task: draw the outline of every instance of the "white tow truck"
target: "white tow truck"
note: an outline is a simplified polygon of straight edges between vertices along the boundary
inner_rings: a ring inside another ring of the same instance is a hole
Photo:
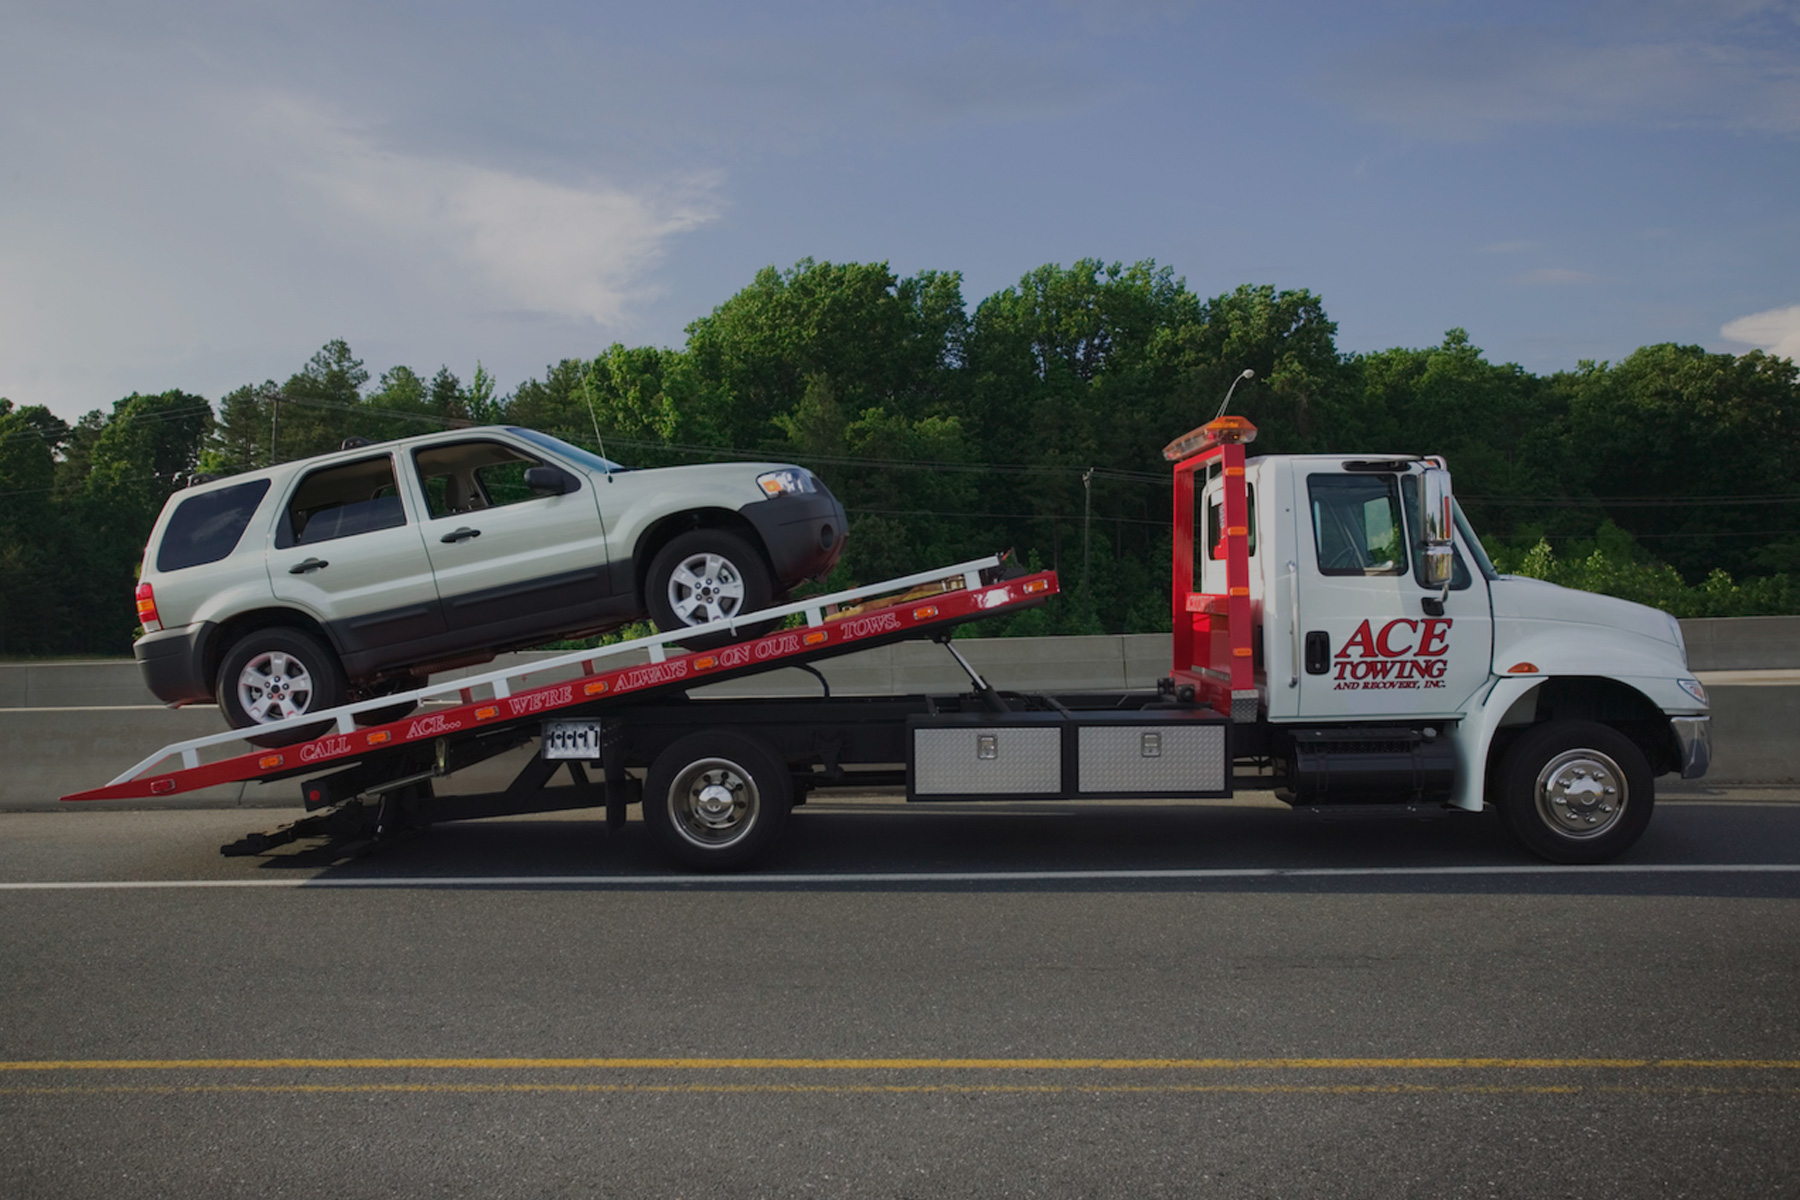
[[[1496,573],[1454,502],[1443,461],[1414,455],[1245,457],[1256,429],[1241,417],[1218,417],[1164,448],[1173,470],[1172,665],[1156,690],[1032,695],[1002,690],[969,666],[949,639],[953,626],[1047,601],[1058,592],[1055,572],[1023,574],[989,558],[608,647],[296,717],[255,731],[305,730],[307,741],[243,753],[244,730],[168,745],[106,785],[64,800],[156,797],[232,781],[299,779],[309,818],[223,848],[249,854],[301,835],[335,832],[377,840],[438,821],[599,806],[614,827],[637,802],[653,835],[676,861],[702,870],[745,866],[772,846],[790,810],[816,791],[903,785],[909,801],[1229,798],[1235,788],[1271,789],[1291,806],[1320,813],[1436,815],[1494,807],[1524,846],[1553,862],[1600,862],[1628,849],[1651,820],[1656,775],[1703,775],[1711,748],[1705,691],[1688,669],[1678,622],[1655,609]],[[833,696],[821,675],[821,697],[747,700],[690,697],[694,687],[909,639],[939,640],[970,676],[971,691],[959,695]],[[438,796],[437,779],[534,741],[538,749],[504,792]],[[419,714],[370,728],[357,715],[400,700],[426,705]],[[725,644],[687,652],[677,644],[696,635]]]

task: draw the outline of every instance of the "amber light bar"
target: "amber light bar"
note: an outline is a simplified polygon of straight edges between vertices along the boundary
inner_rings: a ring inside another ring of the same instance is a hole
[[[1249,444],[1257,437],[1257,428],[1244,416],[1228,415],[1216,418],[1169,443],[1162,451],[1166,461],[1179,462],[1212,447],[1228,444]]]

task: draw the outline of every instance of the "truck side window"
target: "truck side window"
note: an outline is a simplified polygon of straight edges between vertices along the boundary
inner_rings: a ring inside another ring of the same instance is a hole
[[[306,545],[406,525],[405,512],[396,489],[392,458],[383,456],[315,471],[304,477],[291,496],[275,541],[278,548]]]
[[[1390,474],[1313,474],[1307,482],[1313,521],[1318,568],[1323,575],[1403,575],[1408,571],[1405,532],[1396,477]]]
[[[500,442],[482,440],[427,446],[414,452],[414,460],[432,519],[541,498],[545,493],[534,492],[524,481],[525,472],[541,461]]]
[[[1207,498],[1208,507],[1205,528],[1205,544],[1201,547],[1197,547],[1196,560],[1203,556],[1215,561],[1224,557],[1222,553],[1222,500],[1219,493],[1213,492]],[[1247,488],[1247,549],[1249,556],[1255,557],[1257,544],[1255,486],[1250,484]]]
[[[233,552],[270,485],[266,479],[217,489],[182,500],[172,515],[158,550],[156,570],[166,572],[219,561]]]

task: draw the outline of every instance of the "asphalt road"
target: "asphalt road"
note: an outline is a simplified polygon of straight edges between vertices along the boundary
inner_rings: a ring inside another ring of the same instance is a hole
[[[749,876],[696,880],[665,869],[635,821],[611,836],[598,821],[564,816],[454,825],[352,862],[304,842],[259,858],[220,858],[217,846],[282,815],[240,811],[0,814],[0,1196],[246,1195],[1714,1196],[1800,1193],[1800,801],[1796,792],[1763,802],[1662,803],[1645,839],[1611,870],[1547,868],[1509,846],[1487,818],[1324,825],[1258,805],[912,809],[881,801],[813,804],[796,814],[777,856]]]

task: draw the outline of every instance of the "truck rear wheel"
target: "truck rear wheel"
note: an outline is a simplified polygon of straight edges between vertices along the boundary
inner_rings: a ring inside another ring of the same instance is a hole
[[[1611,859],[1634,844],[1650,821],[1654,800],[1654,784],[1648,761],[1636,744],[1613,728],[1592,721],[1568,720],[1539,725],[1525,732],[1506,753],[1498,773],[1496,806],[1507,828],[1526,848],[1549,861],[1563,863],[1597,863]]]
[[[683,865],[705,871],[743,866],[767,850],[784,824],[792,803],[792,781],[785,764],[762,743],[741,734],[711,730],[682,737],[662,752],[650,766],[643,795],[643,817],[663,850]]]

